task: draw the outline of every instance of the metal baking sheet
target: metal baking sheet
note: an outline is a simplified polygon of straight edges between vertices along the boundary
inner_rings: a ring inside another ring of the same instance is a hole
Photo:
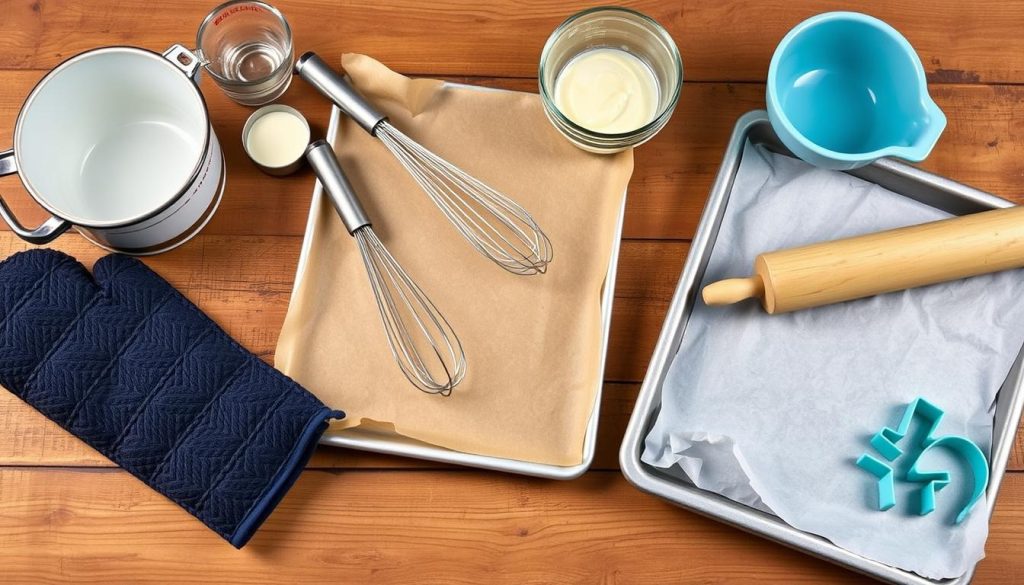
[[[391,433],[355,428],[324,436],[320,443],[328,445],[487,469],[545,478],[563,480],[575,479],[587,471],[594,460],[603,383],[603,379],[598,384],[595,394],[595,400],[586,430],[583,447],[583,459],[580,464],[572,466],[559,466],[464,453],[439,447]],[[615,244],[610,259],[602,295],[602,340],[599,373],[603,374],[607,353],[615,280],[617,269],[625,208],[625,197],[616,227]],[[298,287],[304,274],[315,227],[315,211],[319,206],[322,195],[322,186],[318,180],[315,184],[305,237],[300,254],[293,293]],[[338,133],[341,111],[334,105],[331,112],[327,135],[328,140],[333,143]],[[491,89],[466,86],[483,91],[501,91]]]
[[[696,512],[883,581],[909,585],[964,585],[972,579],[973,569],[957,579],[936,581],[859,556],[837,546],[825,539],[793,528],[774,515],[764,513],[671,477],[641,462],[640,457],[644,442],[660,408],[662,386],[670,364],[678,349],[720,227],[746,141],[765,146],[775,152],[791,155],[773,133],[765,111],[753,111],[742,116],[737,122],[717,178],[712,188],[624,438],[620,453],[620,464],[625,477],[638,488]],[[1009,201],[896,161],[883,159],[850,174],[915,200],[956,215],[1012,206]],[[1024,403],[1022,364],[1024,353],[1022,349],[998,395],[990,463],[992,472],[987,494],[990,510],[994,505],[1014,439]]]

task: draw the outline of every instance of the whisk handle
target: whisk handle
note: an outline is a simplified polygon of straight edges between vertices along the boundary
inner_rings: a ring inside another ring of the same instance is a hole
[[[307,160],[322,184],[325,192],[328,196],[350,234],[354,234],[360,228],[372,225],[367,215],[339,164],[334,150],[326,140],[320,139],[309,145],[306,152]]]
[[[309,83],[321,93],[330,99],[349,116],[368,132],[372,135],[378,126],[386,117],[371,106],[339,73],[335,71],[314,52],[310,51],[300,56],[296,62],[294,69],[296,74]]]

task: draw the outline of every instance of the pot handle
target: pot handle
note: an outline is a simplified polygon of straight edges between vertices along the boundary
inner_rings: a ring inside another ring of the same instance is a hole
[[[163,53],[164,57],[177,67],[195,82],[198,82],[198,76],[201,64],[201,60],[196,54],[180,44],[174,44]]]
[[[33,229],[26,228],[17,220],[4,200],[0,196],[0,216],[10,227],[15,234],[24,240],[35,245],[40,245],[48,243],[62,234],[71,226],[70,222],[55,216],[51,217],[38,227]],[[0,176],[5,176],[17,173],[17,168],[13,148],[0,153]]]

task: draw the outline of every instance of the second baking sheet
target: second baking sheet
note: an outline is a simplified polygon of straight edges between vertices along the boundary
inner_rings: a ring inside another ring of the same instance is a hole
[[[767,315],[753,302],[722,308],[695,305],[679,350],[665,379],[661,412],[647,439],[643,460],[650,465],[682,473],[698,486],[778,516],[796,528],[822,536],[855,553],[934,578],[956,577],[968,571],[981,556],[987,530],[987,506],[979,506],[964,525],[952,526],[951,515],[962,505],[960,489],[971,481],[959,472],[953,485],[940,494],[938,511],[924,518],[910,512],[914,485],[900,491],[898,507],[882,514],[869,503],[875,481],[852,463],[869,448],[866,436],[889,424],[919,394],[947,410],[938,434],[968,435],[987,451],[991,442],[993,401],[1024,339],[1024,306],[1015,300],[1020,271],[994,274],[783,315]],[[707,283],[749,267],[757,253],[948,217],[946,213],[847,174],[816,169],[800,161],[747,144],[703,282]],[[956,462],[929,458],[928,468],[960,470]]]

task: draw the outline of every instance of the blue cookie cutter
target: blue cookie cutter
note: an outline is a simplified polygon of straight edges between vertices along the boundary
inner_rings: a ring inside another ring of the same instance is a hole
[[[962,436],[950,435],[935,437],[937,430],[945,411],[922,398],[917,398],[908,405],[897,428],[885,427],[871,438],[870,445],[888,461],[893,461],[905,452],[896,444],[905,437],[915,416],[929,421],[930,425],[920,444],[921,450],[914,458],[905,476],[906,481],[922,483],[919,514],[925,515],[935,510],[935,494],[950,483],[950,473],[946,471],[927,471],[919,469],[920,458],[932,448],[944,448],[957,452],[967,464],[974,478],[973,490],[968,501],[956,516],[955,523],[961,524],[984,493],[989,481],[989,467],[986,456],[974,442]],[[878,478],[878,509],[884,511],[895,506],[895,473],[891,465],[865,452],[858,459],[856,464]]]

